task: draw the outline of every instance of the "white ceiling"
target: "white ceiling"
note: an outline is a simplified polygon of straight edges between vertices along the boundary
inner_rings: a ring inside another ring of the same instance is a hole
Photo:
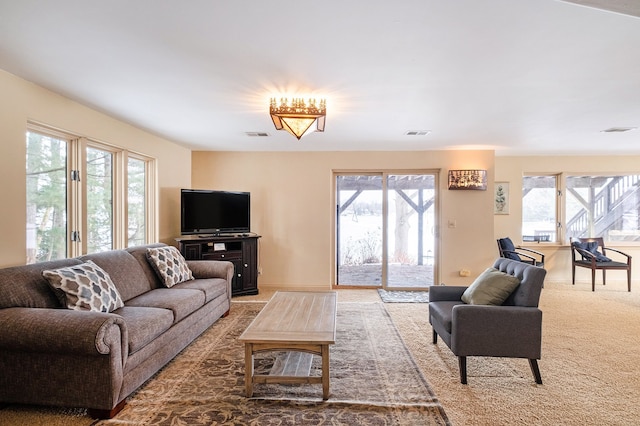
[[[0,0],[0,68],[144,129],[196,150],[257,150],[261,151],[495,149],[498,155],[640,154],[640,129],[622,133],[601,133],[609,127],[640,127],[640,11],[636,1],[481,0],[267,0],[100,0]],[[268,114],[268,98],[282,94],[309,94],[328,99],[326,132],[312,134],[298,141],[285,132],[275,130]],[[431,130],[427,136],[405,136],[411,130]],[[245,132],[268,132],[270,137],[248,137]],[[581,3],[613,10],[609,11],[572,3]]]

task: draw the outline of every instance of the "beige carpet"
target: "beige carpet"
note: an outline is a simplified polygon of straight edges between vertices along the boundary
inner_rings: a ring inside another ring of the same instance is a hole
[[[468,363],[469,386],[459,384],[457,360],[441,341],[435,347],[431,342],[431,330],[427,318],[428,304],[384,304],[453,425],[637,425],[640,414],[640,289],[627,293],[623,284],[610,283],[605,287],[597,286],[594,294],[588,284],[572,285],[546,282],[541,301],[543,313],[543,349],[540,363],[543,385],[536,385],[526,360],[486,358],[469,358]],[[91,425],[91,420],[84,417],[73,417],[79,412],[69,411],[62,413],[44,408],[10,406],[0,411],[0,425]],[[374,302],[380,300],[375,290],[341,290],[338,294],[338,301]],[[262,291],[261,295],[234,299],[236,304],[268,299],[271,293]]]
[[[539,364],[544,385],[536,385],[526,359],[468,358],[468,386],[459,384],[457,360],[441,341],[434,347],[427,316],[428,304],[385,305],[454,425],[640,425],[640,302],[640,289],[628,294],[624,284],[609,284],[605,287],[597,286],[593,293],[589,284],[573,285],[546,282],[541,299],[543,314],[543,339],[542,358]]]

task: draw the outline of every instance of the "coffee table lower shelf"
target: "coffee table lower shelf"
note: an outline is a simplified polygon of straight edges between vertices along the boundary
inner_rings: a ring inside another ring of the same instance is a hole
[[[253,384],[267,384],[271,383],[288,384],[322,384],[323,394],[323,401],[329,398],[329,345],[295,345],[259,344],[245,343],[245,392],[247,397],[253,397]],[[296,356],[292,356],[291,362],[286,362],[275,371],[272,370],[269,374],[255,374],[254,369],[254,354],[261,352],[270,352],[277,351],[308,354],[310,358],[304,359],[300,363],[300,357]],[[322,359],[322,376],[309,376],[308,373],[312,355],[319,355]],[[305,365],[300,369],[300,364]]]

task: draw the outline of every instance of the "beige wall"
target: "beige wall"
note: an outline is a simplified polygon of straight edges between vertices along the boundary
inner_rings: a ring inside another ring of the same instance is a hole
[[[440,169],[440,239],[441,257],[440,280],[449,284],[468,284],[473,277],[483,271],[497,256],[493,228],[492,191],[447,191],[447,173],[449,169],[487,169],[491,181],[493,176],[494,151],[424,151],[415,152],[194,152],[192,159],[192,187],[196,189],[216,189],[250,191],[252,198],[252,231],[262,235],[260,242],[260,264],[262,271],[259,281],[259,288],[327,289],[333,284],[334,257],[334,230],[333,171],[398,170]],[[470,269],[472,278],[462,278],[458,275],[459,269]],[[456,228],[447,227],[448,221],[455,221]]]
[[[495,215],[495,238],[510,236],[516,244],[522,244],[521,235],[522,210],[520,201],[522,197],[522,176],[526,174],[556,174],[560,172],[573,173],[600,173],[604,174],[617,173],[640,173],[640,156],[574,156],[542,157],[535,156],[531,157],[496,157],[495,162],[496,171],[494,180],[510,182],[510,215]],[[545,253],[545,267],[548,271],[548,280],[571,282],[571,255],[568,245],[539,243],[530,247]],[[607,275],[607,282],[616,283],[621,289],[625,288],[626,276],[625,272],[610,271]],[[628,253],[637,259],[640,254],[640,247],[627,245],[622,242],[610,245]],[[576,272],[576,282],[591,283],[590,269],[578,268]],[[636,261],[633,265],[632,278],[635,286],[640,278],[640,265]],[[602,276],[599,271],[596,277],[596,283],[601,283]]]
[[[159,240],[170,244],[179,233],[179,189],[187,187],[244,190],[252,192],[252,226],[254,231],[261,234],[260,259],[263,272],[259,281],[261,287],[328,288],[333,281],[334,255],[334,224],[332,170],[440,170],[440,260],[439,280],[451,284],[467,284],[471,279],[458,277],[459,269],[470,269],[472,278],[483,270],[496,256],[495,237],[511,236],[517,244],[521,226],[521,176],[526,173],[584,172],[611,173],[629,172],[640,173],[640,156],[610,157],[494,157],[493,151],[350,152],[264,153],[194,152],[110,117],[0,70],[0,166],[3,182],[0,186],[0,236],[0,267],[25,263],[25,124],[30,120],[156,157],[158,161],[159,205]],[[489,191],[447,191],[446,186],[447,170],[481,168],[488,170]],[[570,280],[570,255],[567,246],[536,244],[547,256],[547,269],[551,280]],[[492,198],[494,181],[510,181],[510,215],[493,215]],[[608,277],[611,282],[624,282],[623,274],[612,272]],[[638,258],[640,248],[618,246]],[[578,279],[588,283],[588,270],[579,270]],[[633,276],[640,277],[640,266],[636,261]],[[449,228],[448,221],[455,221],[457,227]]]
[[[39,122],[56,128],[155,157],[158,161],[159,203],[159,237],[162,242],[173,242],[173,238],[179,234],[179,187],[190,187],[191,151],[185,148],[117,120],[0,70],[0,167],[3,182],[0,186],[0,232],[0,266],[24,264],[26,255],[26,223],[25,134],[28,120]]]

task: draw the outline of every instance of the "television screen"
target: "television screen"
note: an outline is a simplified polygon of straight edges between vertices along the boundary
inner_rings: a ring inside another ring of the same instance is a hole
[[[181,189],[181,231],[182,235],[193,234],[212,234],[242,232],[250,232],[250,192],[245,192]]]

